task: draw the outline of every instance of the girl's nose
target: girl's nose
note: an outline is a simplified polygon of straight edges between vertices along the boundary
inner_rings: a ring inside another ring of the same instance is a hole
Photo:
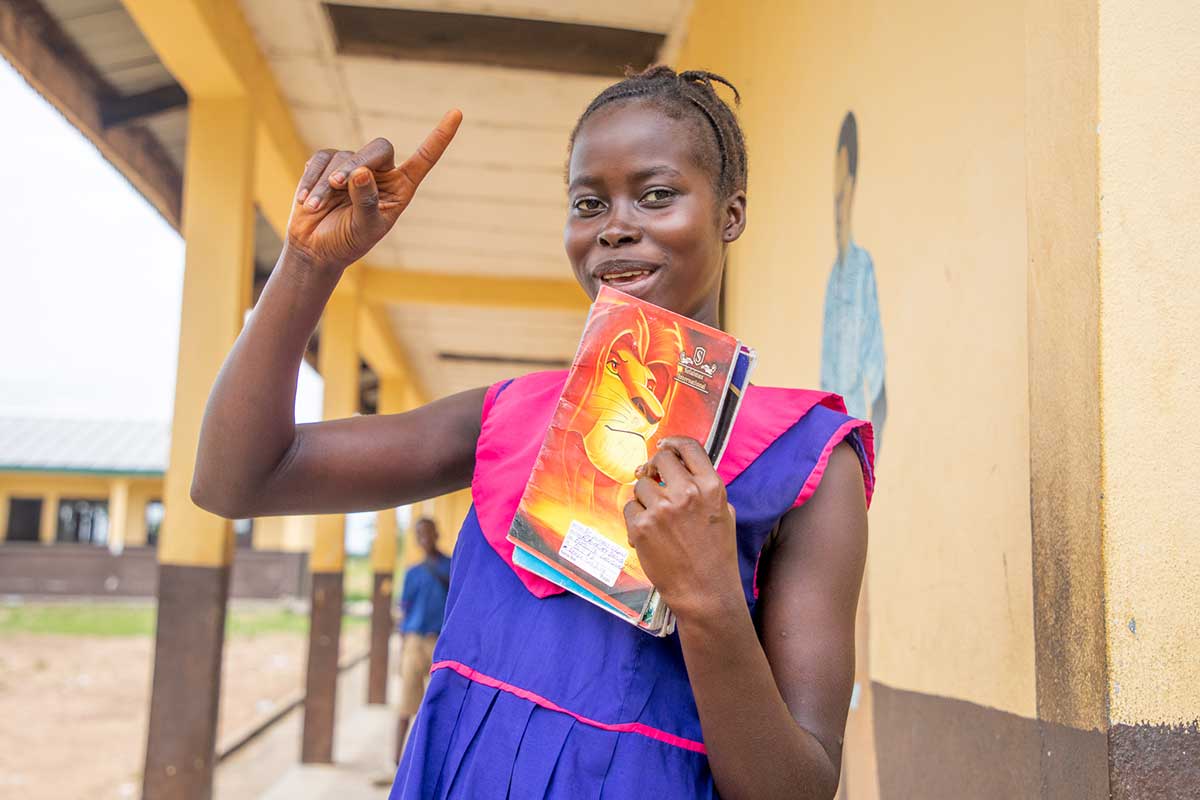
[[[599,233],[597,239],[600,245],[606,247],[619,247],[625,245],[635,244],[641,240],[641,229],[618,218],[614,215]]]

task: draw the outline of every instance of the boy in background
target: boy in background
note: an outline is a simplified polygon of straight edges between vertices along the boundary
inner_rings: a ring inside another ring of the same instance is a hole
[[[399,626],[402,638],[400,660],[401,687],[398,708],[399,717],[396,740],[395,759],[399,763],[409,726],[421,703],[432,662],[433,649],[442,626],[450,578],[450,558],[439,551],[437,544],[439,534],[435,523],[430,518],[421,518],[415,525],[416,539],[426,557],[406,572],[399,604],[402,617]]]

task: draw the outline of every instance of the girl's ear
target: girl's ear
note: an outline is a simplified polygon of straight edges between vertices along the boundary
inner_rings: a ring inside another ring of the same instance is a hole
[[[730,243],[738,239],[745,229],[747,218],[747,196],[744,190],[739,189],[729,196],[723,205],[721,239],[726,243]]]

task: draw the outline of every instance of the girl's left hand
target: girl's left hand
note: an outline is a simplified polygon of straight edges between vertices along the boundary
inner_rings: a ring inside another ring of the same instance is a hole
[[[700,444],[693,438],[671,437],[661,440],[657,454],[639,470],[634,489],[635,497],[623,508],[630,544],[636,549],[642,568],[679,619],[719,613],[732,601],[742,603],[742,591],[738,567],[734,510],[727,500],[725,487]]]

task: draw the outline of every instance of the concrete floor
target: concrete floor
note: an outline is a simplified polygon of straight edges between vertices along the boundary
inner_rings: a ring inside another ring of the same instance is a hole
[[[301,737],[302,709],[296,709],[266,732],[221,763],[216,770],[214,793],[216,800],[386,800],[391,785],[375,786],[374,780],[389,779],[394,767],[390,764],[396,720],[393,706],[369,706],[365,705],[367,666],[365,661],[342,673],[339,679],[333,765],[300,765],[299,760]],[[397,697],[397,688],[394,673],[388,693],[390,699]]]

